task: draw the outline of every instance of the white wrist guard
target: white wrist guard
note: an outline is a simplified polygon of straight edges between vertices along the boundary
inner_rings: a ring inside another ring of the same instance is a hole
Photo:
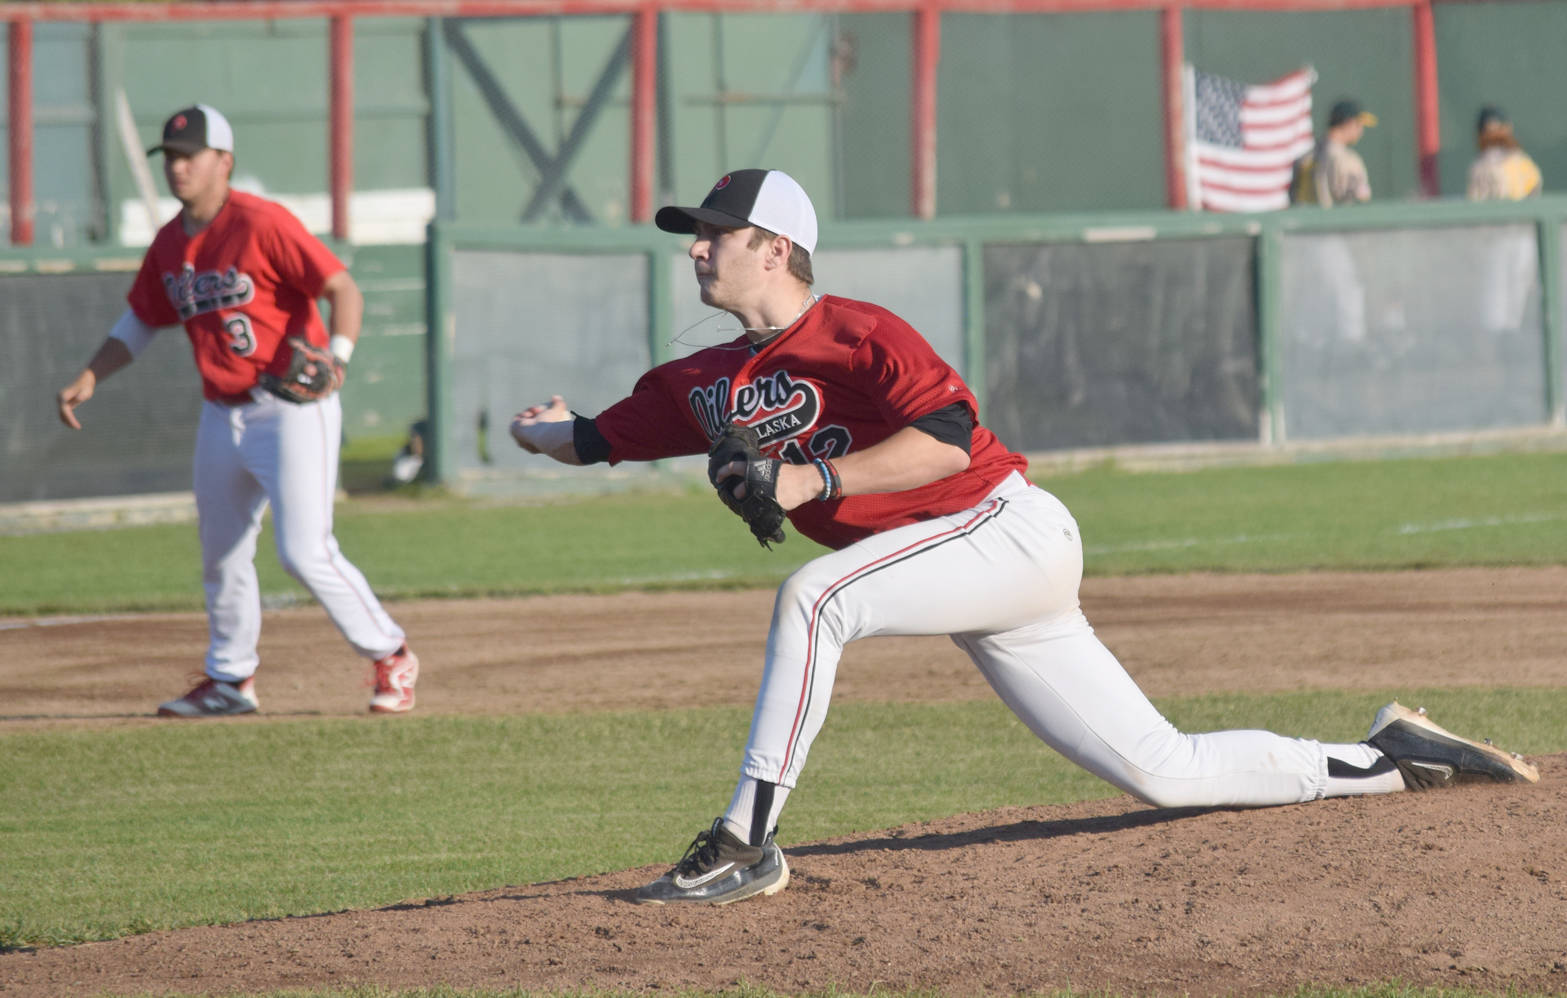
[[[355,341],[344,335],[338,334],[331,336],[329,343],[330,351],[345,367],[349,362],[355,346]]]
[[[115,323],[108,335],[123,342],[133,359],[150,343],[156,331],[137,317],[133,310],[127,309]]]

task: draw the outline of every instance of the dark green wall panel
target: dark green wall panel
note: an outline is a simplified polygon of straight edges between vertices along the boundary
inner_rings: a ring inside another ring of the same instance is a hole
[[[665,30],[665,78],[670,116],[666,131],[671,151],[670,195],[682,204],[701,198],[722,174],[736,168],[765,167],[788,171],[809,191],[821,219],[839,218],[837,182],[834,175],[833,114],[827,53],[837,20],[829,14],[668,15]]]
[[[625,17],[572,19],[544,18],[463,21],[454,29],[462,42],[451,58],[457,209],[459,217],[522,220],[537,185],[555,169],[564,142],[584,106],[590,89],[626,31]],[[623,222],[628,152],[627,85],[622,72],[611,104],[598,112],[596,133],[570,165],[569,187],[593,222]],[[580,224],[555,198],[545,205],[533,222]],[[539,146],[537,159],[516,142],[508,123],[525,130]]]
[[[1437,10],[1436,28],[1443,150],[1438,160],[1443,193],[1460,196],[1464,194],[1469,163],[1474,156],[1474,122],[1481,105],[1500,104],[1511,115],[1519,141],[1541,167],[1546,191],[1567,189],[1567,116],[1562,109],[1562,95],[1567,92],[1567,4],[1559,2],[1498,2],[1482,4],[1442,4]]]
[[[362,331],[343,390],[344,436],[350,439],[400,435],[425,414],[426,329],[425,250],[423,246],[356,246],[345,254],[352,274],[365,295],[365,313]]]
[[[942,214],[985,212],[1155,208],[1163,205],[1164,197],[1157,15],[1145,12],[1056,15],[965,15],[944,17],[938,124],[938,211]]]
[[[775,165],[797,175],[813,194],[824,219],[899,218],[910,212],[910,14],[847,14],[665,14],[656,200],[698,197],[718,174],[740,165]],[[112,93],[123,85],[134,111],[139,143],[151,143],[168,111],[199,98],[224,109],[238,128],[240,173],[276,193],[315,194],[327,189],[328,23],[322,19],[169,23],[39,24],[35,31],[35,168],[41,244],[76,245],[96,239],[136,192],[113,126]],[[938,97],[938,213],[1153,209],[1165,203],[1157,13],[1137,12],[1036,15],[944,15]],[[573,216],[553,197],[533,219],[541,224],[625,225],[629,206],[629,85],[623,65],[614,67],[607,99],[594,109],[587,102],[629,27],[626,16],[469,19],[461,32],[499,90],[487,100],[469,68],[451,60],[456,205],[459,218],[521,219],[577,123],[595,115],[564,175],[582,210]],[[1320,130],[1333,98],[1355,94],[1383,120],[1361,143],[1378,200],[1417,195],[1411,14],[1392,8],[1319,12],[1189,10],[1182,16],[1187,58],[1202,69],[1257,83],[1309,62],[1318,70],[1316,119]],[[1567,81],[1567,2],[1500,1],[1435,5],[1443,146],[1438,162],[1444,194],[1461,195],[1472,148],[1473,113],[1486,101],[1507,106],[1552,189],[1567,176],[1567,119],[1554,106]],[[355,20],[355,186],[361,190],[430,186],[425,20],[362,17]],[[503,120],[508,113],[523,121],[540,145],[542,163],[521,150]],[[102,53],[101,87],[89,73],[94,47]]]
[[[840,44],[842,105],[839,120],[840,171],[842,187],[842,217],[857,219],[908,217],[911,204],[910,172],[912,132],[910,100],[912,19],[906,13],[843,16],[840,20]]]
[[[327,21],[297,20],[104,25],[105,77],[125,89],[143,145],[153,145],[169,112],[197,101],[214,105],[229,118],[236,132],[236,178],[250,178],[266,191],[295,194],[323,193],[328,187],[329,43]],[[428,112],[422,56],[422,20],[361,18],[354,22],[355,71],[354,184],[361,190],[428,187],[425,116]],[[137,194],[117,138],[111,134],[106,141],[111,205]],[[154,178],[160,195],[167,193],[154,158]]]

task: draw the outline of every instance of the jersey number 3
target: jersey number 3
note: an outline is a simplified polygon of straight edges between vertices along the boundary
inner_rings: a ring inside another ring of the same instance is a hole
[[[229,338],[229,349],[238,356],[249,356],[255,351],[256,345],[250,321],[246,315],[241,313],[225,320],[224,328]]]

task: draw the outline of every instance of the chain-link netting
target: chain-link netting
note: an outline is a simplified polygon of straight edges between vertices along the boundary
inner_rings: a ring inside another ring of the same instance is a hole
[[[1011,447],[1027,451],[1180,441],[1257,440],[1259,406],[1251,239],[1238,237],[1092,244],[1072,242],[988,245],[984,250],[986,375],[989,426]]]
[[[1289,440],[1362,435],[1400,435],[1482,430],[1539,424],[1545,417],[1539,266],[1534,224],[1513,224],[1291,235],[1283,240],[1279,344],[1285,429]]]

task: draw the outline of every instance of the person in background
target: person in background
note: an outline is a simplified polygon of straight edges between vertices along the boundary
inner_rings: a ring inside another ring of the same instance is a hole
[[[1485,275],[1474,301],[1480,312],[1479,325],[1489,334],[1505,336],[1526,335],[1533,323],[1530,318],[1530,300],[1537,292],[1539,259],[1534,237],[1515,238],[1498,232],[1491,249],[1480,263]],[[1512,122],[1501,108],[1491,104],[1481,108],[1476,119],[1477,155],[1469,169],[1466,195],[1470,201],[1515,201],[1541,195],[1542,177],[1538,166],[1522,149],[1515,137]]]
[[[1312,151],[1296,163],[1291,189],[1291,201],[1298,204],[1316,204],[1322,207],[1368,202],[1372,195],[1364,160],[1352,147],[1359,142],[1366,128],[1376,126],[1378,118],[1352,99],[1342,99],[1333,104],[1330,110],[1327,130]]]
[[[1467,191],[1468,200],[1519,200],[1540,195],[1542,189],[1542,175],[1537,165],[1521,147],[1514,134],[1513,124],[1502,109],[1488,104],[1479,111],[1476,124],[1477,155],[1469,169]]]
[[[283,206],[231,188],[235,138],[227,118],[209,105],[197,104],[172,114],[150,154],[163,153],[165,177],[182,210],[157,232],[128,295],[128,307],[86,366],[57,396],[58,417],[70,429],[82,429],[76,410],[93,397],[97,384],[131,363],[161,327],[184,326],[204,389],[192,467],[210,635],[203,677],[186,694],[159,705],[158,715],[191,718],[247,714],[260,707],[254,686],[263,609],[254,558],[264,513],[270,504],[279,562],[319,601],[351,647],[372,664],[375,680],[370,712],[399,713],[412,709],[419,662],[358,569],[342,554],[332,530],[342,416],[337,388],[359,335],[364,298],[343,263]],[[324,389],[307,399],[287,393],[295,367],[312,379],[332,368]],[[318,297],[330,305],[329,328],[316,307]]]

